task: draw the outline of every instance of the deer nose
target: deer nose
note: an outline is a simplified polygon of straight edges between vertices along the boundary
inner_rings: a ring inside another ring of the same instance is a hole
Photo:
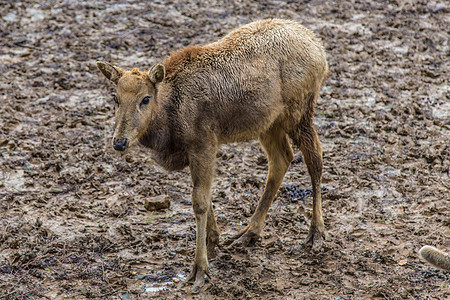
[[[118,141],[115,137],[113,140],[113,148],[118,151],[123,151],[127,148],[127,144],[128,140],[126,138],[119,140]]]

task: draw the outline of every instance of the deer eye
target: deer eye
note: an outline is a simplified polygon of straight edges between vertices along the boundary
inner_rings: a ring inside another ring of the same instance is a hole
[[[147,105],[149,103],[150,99],[147,95],[146,97],[143,98],[141,102],[142,105]]]
[[[113,97],[113,101],[114,99],[115,104],[119,105],[119,102],[117,97],[114,93]]]

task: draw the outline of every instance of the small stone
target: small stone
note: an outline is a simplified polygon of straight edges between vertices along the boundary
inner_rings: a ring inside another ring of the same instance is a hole
[[[55,194],[62,193],[65,191],[63,190],[58,188],[54,188],[50,190],[49,193]]]
[[[171,279],[174,281],[172,282],[176,283],[180,282],[180,279],[176,277],[175,277]]]
[[[11,12],[9,13],[2,18],[6,21],[13,22],[15,22],[17,19],[17,17],[15,13]]]
[[[47,97],[42,97],[44,98],[40,98],[35,101],[38,103],[42,103],[46,102],[51,98]]]
[[[119,296],[121,300],[132,300],[132,298],[128,293],[124,293],[126,294],[123,294]]]
[[[167,195],[159,195],[159,196],[148,198],[150,199],[145,200],[145,202],[144,206],[146,210],[151,211],[156,211],[160,210],[167,209],[170,207],[170,201]]]

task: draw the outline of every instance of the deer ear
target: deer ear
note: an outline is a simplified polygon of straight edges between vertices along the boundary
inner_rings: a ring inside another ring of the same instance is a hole
[[[118,80],[119,80],[123,73],[122,69],[121,69],[110,64],[105,62],[99,61],[97,61],[96,64],[98,68],[103,74],[105,77],[114,83],[117,84]]]
[[[165,75],[165,67],[161,64],[157,64],[151,68],[148,75],[149,75],[149,80],[153,83],[158,83],[162,81],[164,79]]]

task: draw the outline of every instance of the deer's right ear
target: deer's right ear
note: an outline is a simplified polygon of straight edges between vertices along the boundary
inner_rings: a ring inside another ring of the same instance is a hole
[[[120,78],[122,76],[123,72],[120,68],[114,66],[108,63],[100,61],[97,61],[96,64],[98,68],[103,74],[105,77],[111,81],[116,84]]]

